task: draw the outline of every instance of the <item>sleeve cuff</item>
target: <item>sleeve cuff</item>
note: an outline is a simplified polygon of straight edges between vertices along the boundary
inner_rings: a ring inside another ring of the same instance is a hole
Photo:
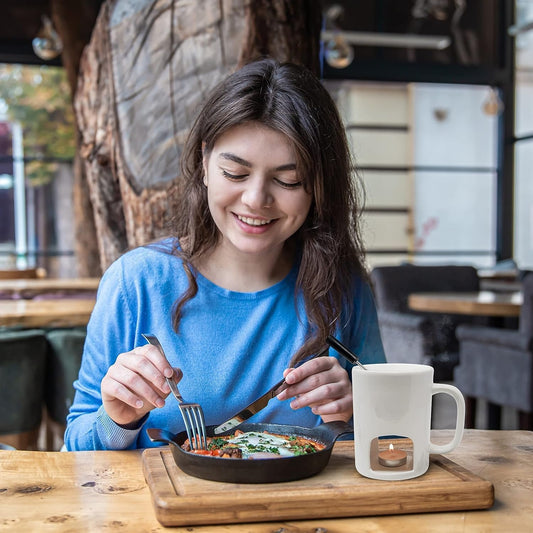
[[[120,450],[135,447],[134,444],[141,429],[148,418],[148,414],[143,417],[139,422],[139,427],[132,429],[128,429],[119,425],[110,418],[103,406],[100,406],[97,413],[96,422],[96,428],[99,438],[106,449]]]

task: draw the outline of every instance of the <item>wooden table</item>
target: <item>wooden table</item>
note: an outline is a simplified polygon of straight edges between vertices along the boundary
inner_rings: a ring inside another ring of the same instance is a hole
[[[495,504],[490,510],[414,514],[352,518],[303,520],[299,521],[193,527],[163,528],[156,519],[151,500],[151,494],[142,474],[141,451],[49,452],[0,451],[0,531],[54,531],[161,532],[165,531],[219,533],[271,533],[276,532],[297,533],[373,531],[382,533],[404,531],[416,533],[462,531],[524,532],[533,530],[533,431],[494,431],[466,430],[463,441],[458,448],[447,456],[457,464],[491,482],[495,489]],[[432,431],[435,442],[444,442],[450,439],[452,433],[447,430]],[[388,482],[402,487],[400,482]]]
[[[408,300],[408,305],[412,310],[429,312],[483,316],[512,317],[516,317],[520,315],[520,311],[523,300],[523,296],[521,292],[504,293],[489,291],[481,291],[477,292],[439,292],[417,293],[410,294]]]
[[[24,278],[27,279],[42,278],[46,276],[46,270],[42,268],[38,267],[28,267],[30,268],[14,269],[0,269],[0,280],[9,279],[20,279]]]
[[[479,279],[491,279],[510,280],[514,280],[518,279],[520,273],[517,268],[512,268],[504,270],[488,269],[478,269],[477,272]]]
[[[68,298],[45,300],[0,300],[0,326],[19,326],[28,328],[37,327],[67,327],[86,326],[95,304],[95,297],[91,298],[78,298],[74,299]]]
[[[48,278],[26,279],[0,279],[0,295],[9,295],[10,297],[29,298],[45,293],[64,292],[88,292],[95,293],[100,282],[100,278],[96,277],[92,278]]]
[[[485,291],[502,292],[512,293],[521,291],[523,286],[523,282],[515,280],[488,279],[487,279],[481,279],[480,282],[480,289]]]

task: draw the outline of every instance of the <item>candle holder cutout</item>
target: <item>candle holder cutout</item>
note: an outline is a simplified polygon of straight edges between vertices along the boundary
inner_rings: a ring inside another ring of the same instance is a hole
[[[380,471],[409,471],[413,469],[413,454],[414,446],[413,442],[410,438],[403,436],[382,436],[372,439],[370,447],[370,465],[373,470]]]

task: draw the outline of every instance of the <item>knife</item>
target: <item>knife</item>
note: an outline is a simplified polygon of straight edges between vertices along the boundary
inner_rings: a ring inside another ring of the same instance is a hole
[[[214,434],[220,434],[234,428],[267,406],[268,402],[289,386],[285,381],[284,377],[264,394],[229,419],[218,426],[214,430]],[[318,357],[325,356],[328,354],[329,347],[325,347],[322,351],[307,358],[297,364],[295,368],[302,365],[306,362]]]

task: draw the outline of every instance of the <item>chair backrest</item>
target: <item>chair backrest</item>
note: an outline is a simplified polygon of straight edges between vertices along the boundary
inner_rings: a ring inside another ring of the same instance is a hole
[[[523,301],[520,314],[519,329],[521,333],[529,338],[533,338],[533,273],[528,273],[523,279],[522,283]]]
[[[44,402],[44,387],[48,346],[44,330],[36,329],[29,329],[21,330],[0,328],[0,401],[2,405],[0,420],[0,441],[14,446],[19,449],[37,449],[38,431],[40,427]]]
[[[49,416],[52,420],[61,424],[66,424],[66,417],[72,404],[75,393],[73,383],[78,377],[86,335],[86,328],[58,328],[46,332],[46,337],[49,344],[49,348],[45,381],[45,401]]]
[[[407,265],[385,266],[375,267],[370,274],[378,310],[402,312],[411,312],[408,307],[408,297],[411,292],[466,292],[479,290],[479,277],[475,268],[467,265],[452,265],[422,266],[409,264]]]

